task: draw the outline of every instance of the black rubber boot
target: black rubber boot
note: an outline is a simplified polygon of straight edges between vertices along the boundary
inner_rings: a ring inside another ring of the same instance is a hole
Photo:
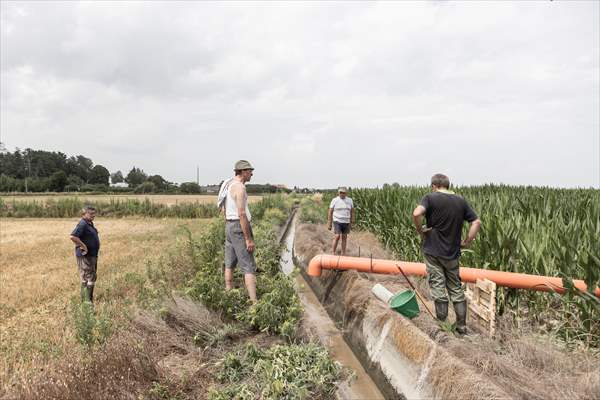
[[[467,313],[467,304],[465,300],[461,302],[457,302],[453,303],[454,309],[456,316],[456,329],[458,333],[462,335],[466,335],[467,333],[466,319]]]
[[[435,304],[436,318],[440,321],[445,321],[447,317],[448,313],[448,302],[446,301],[437,301],[436,299]]]

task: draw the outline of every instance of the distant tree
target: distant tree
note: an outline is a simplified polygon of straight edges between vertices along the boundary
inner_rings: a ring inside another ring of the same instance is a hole
[[[67,179],[69,187],[70,186],[75,186],[78,188],[77,190],[85,183],[79,176],[75,175],[69,175]]]
[[[180,185],[180,191],[183,193],[194,194],[201,193],[201,187],[195,182],[185,182]]]
[[[45,177],[43,178],[28,178],[28,190],[32,192],[43,192],[51,190],[50,183],[50,178]]]
[[[153,182],[147,181],[139,185],[135,188],[135,193],[153,193],[157,191],[157,187],[156,186]]]
[[[41,150],[34,150],[29,148],[24,151],[25,162],[26,161],[25,165],[28,171],[28,177],[49,177],[58,171],[62,171],[66,173],[67,158],[65,154],[60,152],[52,152]]]
[[[89,183],[93,184],[97,184],[108,185],[109,183],[110,174],[108,170],[104,166],[100,165],[95,165],[92,169],[89,181]]]
[[[76,157],[69,157],[66,161],[66,171],[68,175],[76,175],[80,177],[84,182],[88,182],[92,173],[92,168],[93,164],[92,160],[86,157],[80,155]]]
[[[49,188],[51,191],[60,192],[64,191],[65,186],[68,184],[68,180],[67,176],[65,172],[61,170],[54,173],[50,176],[49,181]]]
[[[24,183],[22,179],[17,179],[2,173],[0,176],[0,192],[16,192],[23,191],[23,185]]]
[[[119,170],[110,175],[111,182],[112,184],[116,184],[121,183],[125,181],[121,171]]]
[[[81,187],[77,185],[68,184],[64,187],[64,191],[67,192],[79,192]]]
[[[131,168],[133,169],[126,175],[125,182],[127,182],[129,187],[136,187],[146,181],[147,177],[147,176],[144,171],[135,167]]]
[[[147,181],[150,182],[154,183],[155,186],[158,191],[163,191],[167,190],[170,185],[172,185],[173,184],[165,180],[162,176],[158,175],[152,175],[147,178]]]
[[[0,153],[0,171],[4,174],[13,178],[22,179],[27,176],[27,172],[25,167],[23,155],[20,149],[18,147],[14,153],[6,152],[8,153]]]

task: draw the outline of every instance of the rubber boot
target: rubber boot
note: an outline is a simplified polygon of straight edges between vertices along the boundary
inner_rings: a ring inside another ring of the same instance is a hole
[[[82,302],[92,302],[93,286],[87,286],[86,284],[82,284],[81,287],[81,298]]]
[[[445,321],[447,317],[448,313],[448,302],[446,301],[437,301],[436,299],[435,304],[436,318],[440,321]]]
[[[465,300],[461,302],[457,302],[453,303],[454,309],[456,316],[456,329],[458,333],[462,335],[466,335],[467,333],[466,319],[467,313],[467,304]]]

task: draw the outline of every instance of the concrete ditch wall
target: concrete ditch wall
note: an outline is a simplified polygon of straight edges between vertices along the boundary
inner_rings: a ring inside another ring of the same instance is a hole
[[[371,295],[372,283],[354,271],[338,272],[325,270],[320,278],[314,278],[307,275],[306,270],[309,260],[298,254],[294,245],[294,262],[300,269],[302,275],[331,317],[343,332],[345,338],[362,364],[386,398],[391,399],[482,399],[506,399],[510,396],[471,367],[455,357],[435,342],[409,320],[391,310],[384,304]]]

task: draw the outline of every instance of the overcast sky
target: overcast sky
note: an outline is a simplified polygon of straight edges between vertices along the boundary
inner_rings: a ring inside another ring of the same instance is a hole
[[[458,2],[305,2],[276,3],[140,2],[1,2],[1,139],[11,152],[16,147],[63,151],[69,155],[84,154],[113,172],[119,169],[126,173],[133,165],[176,182],[195,180],[199,164],[201,184],[216,182],[230,175],[236,159],[249,159],[256,168],[254,181],[313,187],[352,186],[376,186],[385,183],[426,184],[433,173],[444,172],[457,184],[507,183],[576,187],[600,187],[600,10],[598,1]]]

